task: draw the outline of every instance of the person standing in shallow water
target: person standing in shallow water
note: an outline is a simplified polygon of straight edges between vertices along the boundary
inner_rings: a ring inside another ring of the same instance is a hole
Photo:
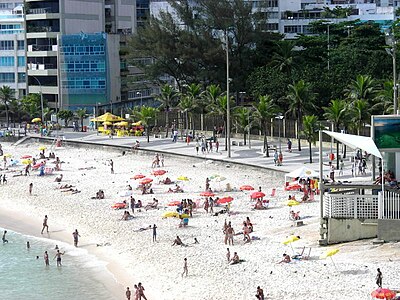
[[[3,244],[6,243],[8,243],[8,240],[6,238],[7,231],[5,230],[3,234],[2,239]]]
[[[74,229],[76,230],[72,233],[74,241],[74,246],[77,247],[78,247],[78,239],[80,236],[77,229]]]
[[[61,261],[61,259],[62,261],[61,256],[65,254],[65,250],[62,254],[58,249],[57,252],[54,258],[53,259],[57,258],[56,263],[57,261],[57,267],[61,267],[62,266]]]
[[[47,251],[45,251],[44,254],[44,261],[46,266],[49,266],[49,256]]]

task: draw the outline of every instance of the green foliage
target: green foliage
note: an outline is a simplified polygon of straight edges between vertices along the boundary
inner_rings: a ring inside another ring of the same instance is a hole
[[[65,126],[68,127],[70,119],[71,120],[74,116],[74,114],[71,110],[63,109],[59,111],[57,115],[58,115],[59,118],[65,121]]]
[[[342,126],[345,122],[345,118],[347,117],[348,107],[346,101],[341,99],[334,99],[336,100],[331,100],[331,104],[327,107],[323,107],[324,112],[324,118],[325,118],[333,123],[336,130],[337,131],[339,131],[341,124]]]
[[[11,87],[4,85],[0,88],[0,98],[5,108],[6,118],[6,122],[8,128],[9,122],[9,106],[10,102],[14,99],[14,91]]]
[[[86,109],[84,108],[80,109],[79,109],[75,111],[75,114],[78,118],[80,120],[81,130],[83,133],[83,120],[88,117],[88,114]]]
[[[146,130],[147,142],[149,142],[150,136],[149,127],[153,125],[154,125],[155,120],[158,112],[158,109],[153,107],[142,106],[140,107],[135,107],[131,112],[132,117],[136,120],[139,120]]]
[[[306,139],[308,141],[309,145],[309,162],[312,163],[312,152],[311,145],[313,144],[315,145],[318,138],[318,132],[321,128],[321,126],[318,120],[318,117],[314,115],[305,115],[302,120],[303,124],[303,129],[301,133]]]
[[[27,120],[42,116],[41,115],[41,98],[39,94],[29,94],[22,98],[21,102],[24,113],[25,112]]]

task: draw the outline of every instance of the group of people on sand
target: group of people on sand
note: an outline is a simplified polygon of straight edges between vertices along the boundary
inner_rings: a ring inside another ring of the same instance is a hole
[[[177,184],[176,183],[174,189],[170,188],[168,189],[167,193],[182,193],[184,192],[182,188]]]
[[[164,154],[159,155],[158,153],[157,153],[154,158],[152,164],[151,168],[160,167],[164,167]]]
[[[231,258],[230,250],[231,249],[227,248],[227,253],[226,255],[228,263],[234,265],[232,264],[237,264],[241,262],[241,261],[237,253],[238,252],[234,252],[233,256]]]
[[[142,299],[147,300],[147,299],[144,293],[145,290],[142,284],[140,282],[136,285],[135,283],[134,288],[135,289],[133,293],[133,294],[129,287],[128,286],[125,293],[127,300],[140,300]],[[133,299],[132,297],[133,296]]]

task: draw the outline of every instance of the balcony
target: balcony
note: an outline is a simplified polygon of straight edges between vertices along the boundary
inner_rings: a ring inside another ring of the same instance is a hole
[[[42,84],[41,88],[39,85],[29,85],[28,88],[28,93],[33,93],[40,94],[41,92],[44,94],[50,94],[57,95],[58,93],[58,86],[43,86]]]
[[[58,45],[36,45],[32,44],[34,45],[28,45],[27,54],[28,57],[42,57],[57,56]]]
[[[57,66],[53,64],[42,64],[28,63],[27,67],[28,71],[28,76],[57,76],[58,71],[57,70]]]

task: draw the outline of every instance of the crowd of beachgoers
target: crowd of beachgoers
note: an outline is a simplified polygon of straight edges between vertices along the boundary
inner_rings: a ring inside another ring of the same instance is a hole
[[[122,299],[195,299],[367,299],[374,288],[377,267],[383,272],[383,285],[400,286],[398,256],[399,244],[373,245],[370,240],[360,241],[327,247],[319,247],[319,203],[316,188],[311,180],[303,180],[299,189],[285,190],[284,173],[214,161],[165,155],[138,153],[115,148],[101,149],[68,146],[58,147],[36,143],[28,143],[15,146],[9,143],[2,143],[3,158],[1,166],[0,209],[11,209],[19,216],[37,220],[37,224],[31,224],[40,236],[52,238],[52,232],[63,231],[69,235],[71,245],[93,245],[102,256],[119,263],[121,273],[128,274],[135,282],[121,281],[125,286],[115,294]],[[63,265],[68,264],[68,251],[62,257]],[[326,251],[336,252],[326,258],[321,258]]]

